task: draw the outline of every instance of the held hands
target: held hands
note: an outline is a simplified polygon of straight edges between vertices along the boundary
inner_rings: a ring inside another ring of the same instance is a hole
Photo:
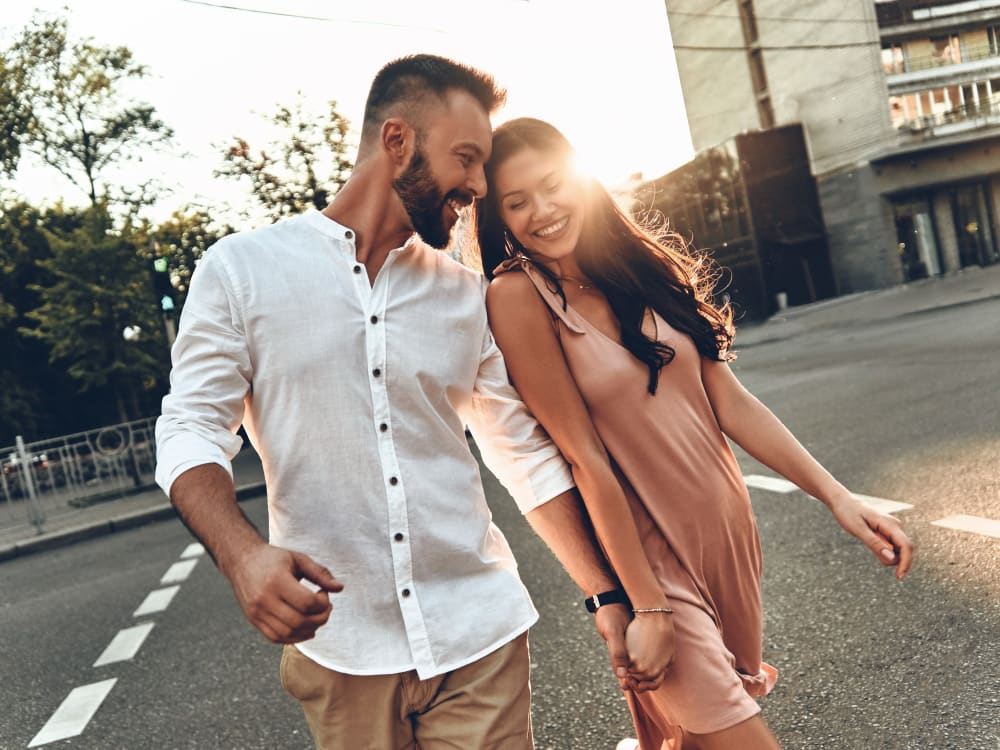
[[[332,609],[328,593],[341,591],[343,587],[328,570],[304,554],[280,548],[261,542],[240,558],[237,564],[227,572],[238,602],[245,616],[266,638],[275,643],[286,644],[304,641],[313,637],[317,629],[326,622]],[[315,593],[300,582],[301,578],[310,581],[321,589]]]
[[[607,643],[612,668],[622,689],[643,692],[657,689],[663,680],[674,653],[674,633],[671,615],[662,613],[641,614],[634,618],[628,608],[620,604],[610,604],[599,607],[595,615],[595,626],[598,632]]]
[[[667,670],[674,657],[674,624],[672,614],[660,612],[637,613],[626,629],[625,640],[630,660],[628,673],[627,688],[637,692],[657,689],[663,681]]]
[[[846,494],[827,504],[835,518],[843,529],[863,542],[884,566],[896,566],[896,577],[899,581],[904,578],[912,564],[913,547],[898,521],[893,517],[877,512],[850,494]]]

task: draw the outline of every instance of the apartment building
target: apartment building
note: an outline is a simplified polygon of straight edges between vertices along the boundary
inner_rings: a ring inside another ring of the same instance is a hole
[[[810,169],[815,178],[836,289],[840,295],[1000,261],[1000,0],[801,0],[665,0],[690,129],[696,151],[712,148],[738,134],[800,124],[804,133]]]

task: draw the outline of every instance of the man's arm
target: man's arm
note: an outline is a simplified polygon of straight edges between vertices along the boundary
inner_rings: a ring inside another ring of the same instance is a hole
[[[619,584],[599,549],[591,524],[576,490],[569,490],[530,511],[524,516],[532,528],[546,544],[586,597],[618,588]],[[609,604],[599,607],[595,615],[595,626],[608,646],[612,669],[623,688],[625,687],[629,661],[625,645],[624,634],[632,615],[623,604]]]
[[[312,638],[316,630],[327,621],[331,608],[328,592],[339,592],[343,587],[328,570],[305,555],[269,545],[238,507],[233,480],[225,469],[216,464],[205,464],[185,471],[173,482],[170,498],[185,524],[208,551],[225,577],[230,581],[238,602],[246,617],[265,637],[276,643],[294,643]],[[306,578],[321,589],[314,593],[298,582]]]
[[[328,618],[330,609],[328,592],[342,589],[331,574],[306,556],[268,545],[238,507],[229,466],[231,458],[240,448],[240,439],[233,434],[243,415],[244,401],[253,373],[237,297],[230,287],[231,279],[219,258],[210,251],[196,269],[183,312],[179,334],[172,351],[171,393],[165,398],[156,430],[158,483],[166,491],[185,524],[202,543],[232,585],[239,604],[250,622],[272,641],[286,643],[309,639]],[[305,577],[322,589],[315,594],[298,582]]]

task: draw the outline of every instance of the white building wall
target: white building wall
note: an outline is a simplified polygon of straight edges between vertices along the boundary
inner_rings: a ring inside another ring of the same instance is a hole
[[[801,121],[805,126],[814,174],[819,175],[866,160],[894,143],[888,103],[888,94],[881,59],[881,46],[874,5],[870,0],[801,0],[793,4],[783,0],[754,0],[771,93],[778,123]],[[786,49],[799,45],[811,47],[807,49]]]
[[[757,129],[761,126],[747,60],[743,34],[736,0],[666,0],[667,12],[694,149],[697,151],[717,145],[741,132]],[[729,49],[717,50],[690,49],[692,47],[724,47]]]

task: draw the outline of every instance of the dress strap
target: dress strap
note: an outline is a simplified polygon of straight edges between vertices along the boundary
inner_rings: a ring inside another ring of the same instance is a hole
[[[573,319],[574,311],[570,308],[564,309],[564,300],[552,286],[550,281],[525,258],[521,257],[512,257],[500,264],[494,271],[494,276],[516,269],[524,272],[534,285],[540,296],[550,309],[553,315],[571,332],[581,334],[587,332]]]

